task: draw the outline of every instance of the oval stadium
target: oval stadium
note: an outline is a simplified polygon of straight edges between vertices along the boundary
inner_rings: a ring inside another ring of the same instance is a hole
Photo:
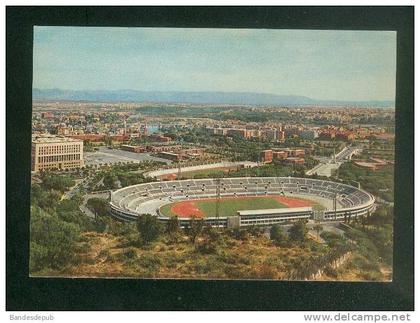
[[[244,178],[228,178],[194,179],[154,182],[134,185],[122,188],[112,192],[110,201],[111,213],[115,218],[125,221],[136,220],[139,215],[148,213],[157,216],[159,220],[165,222],[174,216],[178,217],[181,226],[186,226],[194,218],[201,218],[209,225],[223,227],[234,227],[254,225],[271,225],[277,223],[295,221],[301,219],[315,219],[321,221],[342,221],[348,218],[365,215],[374,210],[375,199],[370,193],[352,186],[330,181],[305,178],[287,177],[246,177]]]

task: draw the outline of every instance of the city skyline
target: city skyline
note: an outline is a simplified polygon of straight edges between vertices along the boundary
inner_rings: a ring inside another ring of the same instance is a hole
[[[349,100],[360,101],[395,100],[396,33],[379,31],[325,31],[289,30],[139,28],[77,27],[37,27],[34,31],[34,72],[33,87],[42,89],[55,88],[74,90],[112,90],[131,89],[141,91],[169,91],[192,92],[205,91],[270,93],[277,95],[299,95],[322,100]]]

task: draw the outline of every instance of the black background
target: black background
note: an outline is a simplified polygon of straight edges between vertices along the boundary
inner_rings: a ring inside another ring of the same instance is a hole
[[[414,7],[6,7],[6,104],[7,108],[6,140],[7,144],[6,171],[6,234],[6,310],[413,310],[414,303],[414,78]],[[187,280],[97,279],[55,279],[28,278],[29,244],[31,120],[32,95],[32,53],[33,25],[180,27],[322,29],[373,30],[397,30],[396,160],[395,177],[395,224],[394,279],[392,283],[295,282],[275,281],[209,281]]]

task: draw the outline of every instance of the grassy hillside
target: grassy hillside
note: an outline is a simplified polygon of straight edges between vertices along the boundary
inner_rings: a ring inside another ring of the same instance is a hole
[[[48,269],[31,275],[33,276],[108,277],[165,278],[234,279],[298,279],[295,272],[304,272],[305,268],[325,257],[331,252],[331,248],[310,239],[304,243],[279,246],[275,244],[265,235],[260,232],[246,232],[238,235],[226,232],[218,234],[215,250],[202,247],[209,243],[208,236],[201,236],[193,245],[186,235],[180,235],[175,243],[166,237],[148,246],[138,246],[132,236],[117,236],[107,233],[98,233],[90,232],[83,235],[84,242],[80,242],[77,248],[76,262],[59,270]],[[317,278],[321,280],[360,280],[373,279],[378,281],[389,279],[390,267],[383,267],[372,275],[366,275],[371,268],[358,267],[358,262],[352,263],[354,259],[357,260],[361,257],[356,254],[340,268],[332,270]]]

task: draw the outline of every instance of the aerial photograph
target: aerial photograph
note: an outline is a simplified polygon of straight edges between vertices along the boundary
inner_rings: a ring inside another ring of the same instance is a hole
[[[32,277],[169,279],[389,282],[393,280],[393,250],[396,60],[397,33],[393,31],[274,29],[72,27],[34,26],[33,51],[30,252],[29,273]]]

